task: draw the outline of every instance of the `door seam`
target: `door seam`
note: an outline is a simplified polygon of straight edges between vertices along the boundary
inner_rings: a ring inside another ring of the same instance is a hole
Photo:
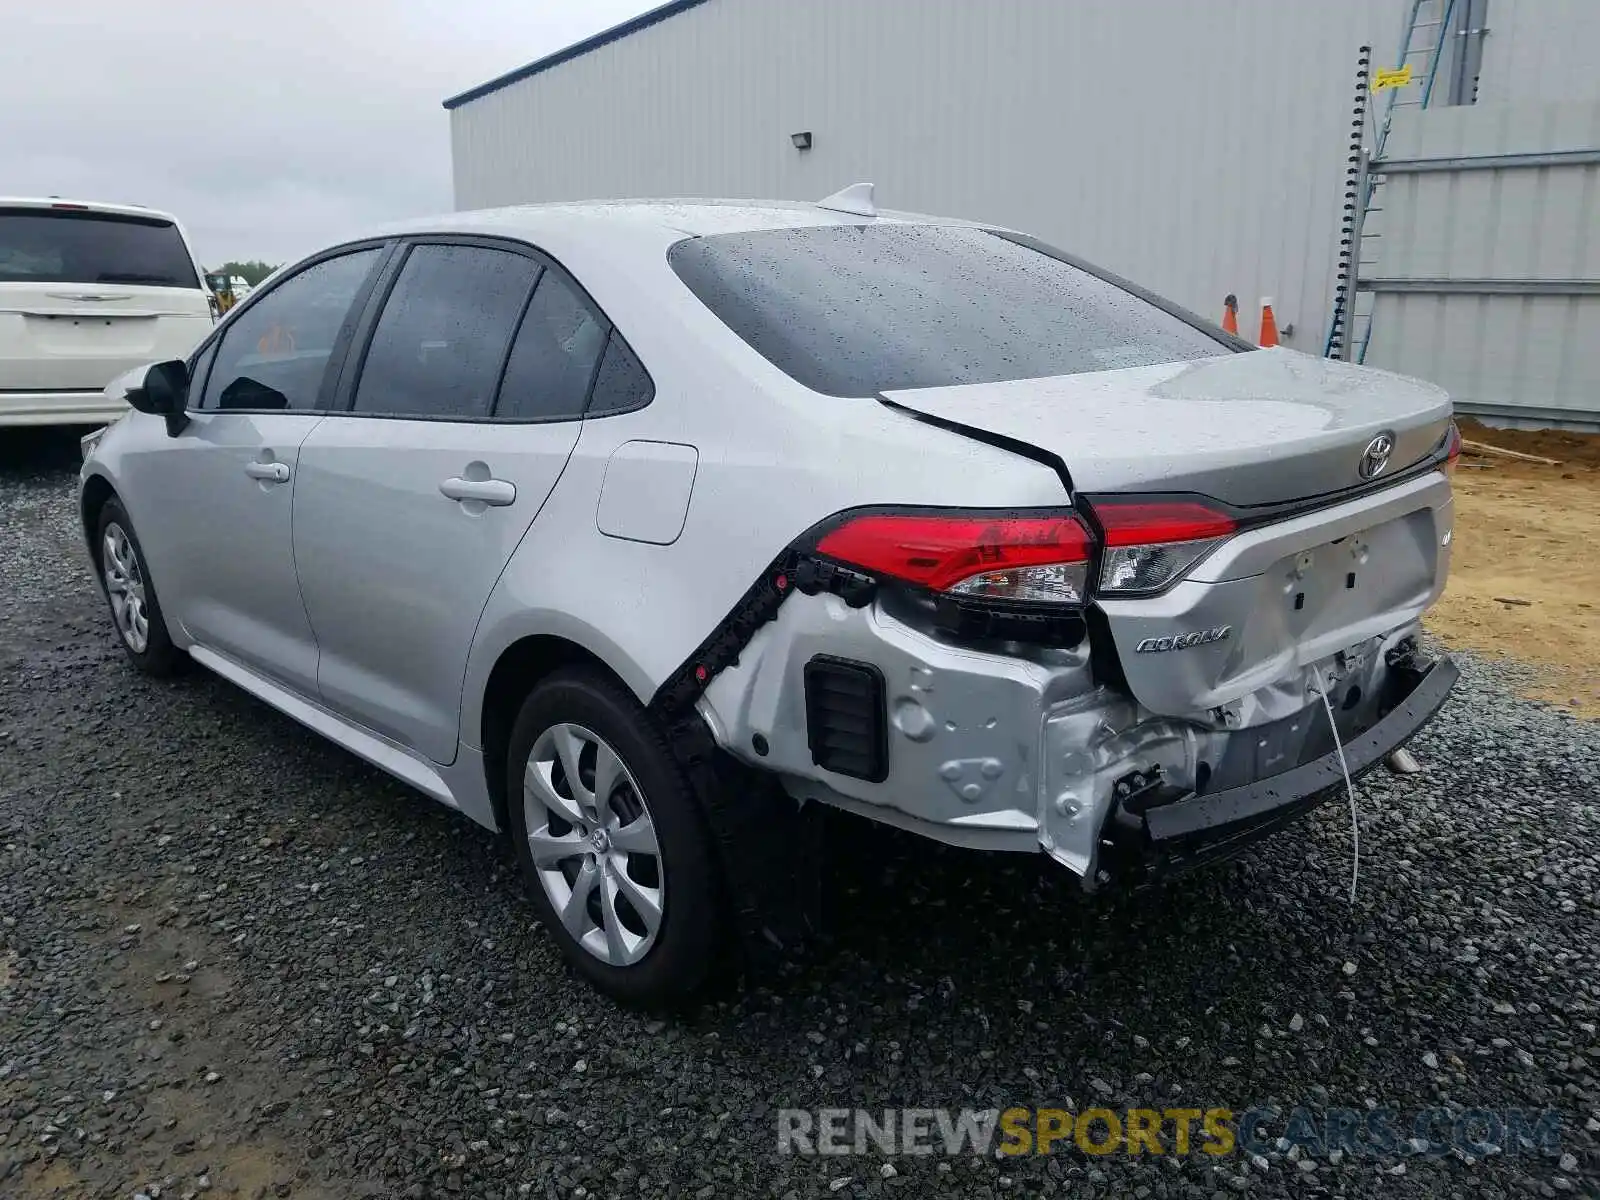
[[[464,725],[465,701],[468,674],[482,626],[483,618],[506,573],[530,534],[539,516],[552,499],[579,448],[587,426],[587,418],[578,418],[579,431],[553,483],[503,563],[483,601],[476,619],[463,666],[463,670],[457,706],[457,750],[449,765],[453,765],[460,756],[460,749],[463,744],[480,753],[483,748],[475,743],[483,739],[476,735],[473,742],[466,742]]]
[[[296,592],[301,602],[303,615],[311,632],[315,654],[315,663],[313,677],[318,702],[326,705],[326,699],[323,695],[320,680],[321,652],[320,639],[304,598],[303,585],[299,571],[295,533],[297,514],[297,503],[301,456],[305,442],[329,418],[324,414],[310,427],[295,446],[295,459],[290,481],[290,545],[291,563],[295,574]]]

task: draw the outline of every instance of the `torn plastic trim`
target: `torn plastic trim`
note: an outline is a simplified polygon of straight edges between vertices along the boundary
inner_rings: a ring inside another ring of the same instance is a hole
[[[705,690],[721,672],[734,665],[757,632],[776,617],[785,600],[795,592],[811,595],[827,592],[838,595],[854,608],[871,602],[879,582],[875,578],[819,557],[791,549],[776,559],[697,648],[657,690],[647,707],[660,718],[675,719],[692,710]]]
[[[794,589],[794,572],[802,556],[791,547],[778,556],[696,649],[657,690],[647,708],[659,717],[671,722],[690,712],[708,684],[723,670],[735,663],[757,630],[773,619],[784,602]]]
[[[793,573],[801,557],[792,547],[778,556],[676,671],[657,690],[646,709],[665,732],[667,745],[683,773],[710,834],[733,913],[746,969],[768,974],[815,936],[820,926],[820,830],[815,813],[805,812],[769,777],[742,764],[719,745],[718,731],[699,702],[707,685],[738,659],[758,631],[776,617],[785,600],[795,591]]]
[[[818,536],[812,530],[776,557],[700,644],[654,693],[646,709],[664,730],[668,746],[682,770],[713,839],[724,882],[729,894],[747,967],[766,972],[814,937],[820,926],[820,826],[817,812],[804,810],[773,778],[739,761],[719,744],[723,734],[702,700],[706,687],[740,658],[759,631],[775,619],[786,600],[797,591],[834,591],[858,606],[870,601],[877,582],[803,552]]]
[[[821,925],[820,825],[817,813],[802,810],[769,775],[745,766],[719,746],[710,724],[700,712],[690,710],[666,726],[668,744],[682,769],[710,833],[733,912],[746,967],[765,973],[816,935]]]

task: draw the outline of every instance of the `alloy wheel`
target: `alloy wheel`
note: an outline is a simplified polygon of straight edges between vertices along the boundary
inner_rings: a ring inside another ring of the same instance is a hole
[[[106,526],[102,550],[103,574],[116,628],[131,651],[137,654],[145,651],[149,643],[149,618],[145,581],[137,551],[122,527],[114,522]]]
[[[661,929],[665,898],[664,871],[656,829],[644,794],[618,753],[602,738],[580,725],[564,723],[548,727],[535,739],[523,776],[524,826],[538,879],[562,926],[583,949],[609,966],[627,967],[648,955]]]

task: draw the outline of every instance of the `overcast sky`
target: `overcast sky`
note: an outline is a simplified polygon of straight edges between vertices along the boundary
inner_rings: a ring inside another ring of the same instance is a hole
[[[36,0],[17,2],[0,43],[0,195],[57,195],[149,205],[178,215],[208,268],[229,259],[289,260],[373,223],[452,208],[446,98],[655,6],[652,0]]]

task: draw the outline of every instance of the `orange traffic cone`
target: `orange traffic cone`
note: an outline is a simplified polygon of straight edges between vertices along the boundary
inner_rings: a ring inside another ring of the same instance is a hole
[[[1230,294],[1225,297],[1225,310],[1221,325],[1225,331],[1235,336],[1239,334],[1238,321],[1238,303],[1235,295]]]
[[[1273,309],[1273,298],[1264,296],[1261,301],[1262,311],[1259,344],[1263,348],[1279,346],[1279,337]]]

